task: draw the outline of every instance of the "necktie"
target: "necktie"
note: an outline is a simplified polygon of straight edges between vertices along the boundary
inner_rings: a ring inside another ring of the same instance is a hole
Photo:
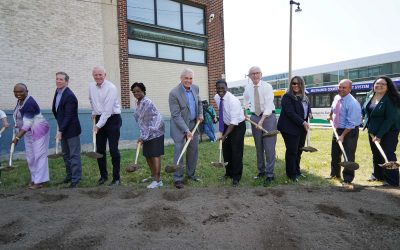
[[[340,115],[341,103],[342,99],[340,98],[337,102],[335,107],[335,111],[334,114],[335,112],[334,124],[335,128],[338,128],[340,119]]]
[[[223,100],[221,97],[219,107],[219,130],[222,134],[224,132],[224,128],[223,113],[223,109],[224,103],[223,105]]]
[[[254,86],[254,98],[255,110],[255,114],[258,116],[260,116],[261,112],[260,98],[259,95],[258,86]]]

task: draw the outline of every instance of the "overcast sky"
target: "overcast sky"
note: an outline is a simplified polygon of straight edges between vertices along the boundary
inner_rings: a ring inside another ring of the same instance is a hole
[[[400,0],[299,0],[302,12],[297,13],[293,12],[293,38],[292,69],[298,69],[389,52],[400,50]],[[226,53],[226,73],[227,81],[233,81],[243,79],[249,68],[255,64],[262,68],[264,76],[288,71],[289,29],[289,23],[290,7],[289,0],[247,0],[243,1],[229,0],[224,0],[225,49]]]

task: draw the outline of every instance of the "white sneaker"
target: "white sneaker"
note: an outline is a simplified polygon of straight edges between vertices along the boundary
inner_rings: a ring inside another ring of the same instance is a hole
[[[151,176],[149,177],[148,177],[142,180],[142,183],[146,183],[152,181],[153,181],[153,177]]]
[[[162,187],[163,186],[163,182],[160,180],[161,181],[156,182],[158,181],[154,181],[146,187],[149,189],[153,189],[158,187]]]

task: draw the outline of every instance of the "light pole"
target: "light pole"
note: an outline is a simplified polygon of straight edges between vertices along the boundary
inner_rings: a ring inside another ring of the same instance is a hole
[[[293,4],[297,5],[295,12],[301,12],[302,10],[300,7],[300,2],[296,2],[291,0],[290,3],[290,21],[289,38],[289,63],[288,80],[288,85],[290,81],[292,76],[292,6]],[[290,87],[289,85],[288,87]]]

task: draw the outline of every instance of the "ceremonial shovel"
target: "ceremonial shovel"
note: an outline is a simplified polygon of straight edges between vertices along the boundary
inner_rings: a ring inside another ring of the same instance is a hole
[[[348,158],[345,152],[342,142],[338,140],[339,137],[337,133],[332,120],[330,120],[330,123],[332,128],[335,135],[335,137],[343,154],[345,160],[344,162],[340,162],[339,165],[349,170],[356,170],[359,168],[359,164],[357,163],[348,161]]]
[[[381,167],[387,169],[398,169],[400,166],[400,164],[398,162],[392,161],[389,162],[386,155],[383,150],[379,142],[375,141],[374,142],[375,144],[381,154],[384,159],[385,163],[381,164],[377,164]],[[372,138],[372,135],[371,136]]]
[[[183,166],[180,166],[179,163],[189,144],[192,138],[191,138],[187,140],[177,161],[175,165],[167,165],[165,168],[165,172],[170,173],[175,172],[183,168]],[[193,130],[191,132],[193,137],[200,123],[198,120]]]
[[[102,158],[103,156],[103,155],[96,152],[96,135],[94,131],[92,132],[93,148],[93,152],[88,152],[85,154],[89,157],[96,159]],[[94,118],[93,120],[93,127],[94,127],[96,123]]]
[[[142,168],[142,166],[138,164],[137,163],[140,150],[140,148],[142,144],[143,143],[139,142],[137,144],[136,155],[135,159],[134,164],[129,165],[126,169],[127,172],[134,172],[141,168]]]
[[[302,151],[307,152],[316,152],[319,150],[311,146],[310,145],[310,128],[308,128],[307,133],[307,146],[301,148]]]
[[[62,157],[63,153],[62,155],[62,152],[58,152],[59,147],[59,143],[60,141],[58,137],[59,136],[56,136],[55,143],[55,154],[48,155],[48,158],[52,159],[56,159],[60,157]],[[57,134],[59,130],[58,124],[57,127]]]
[[[278,130],[268,131],[262,127],[259,128],[264,132],[263,137],[271,137],[276,135],[280,132]],[[253,121],[248,117],[245,114],[245,119],[255,126],[257,127],[259,125]]]
[[[5,170],[11,170],[17,166],[13,166],[13,155],[15,148],[15,144],[13,143],[11,143],[10,149],[10,153],[8,165],[9,166],[5,167],[0,168],[0,169]],[[13,140],[14,140],[16,136],[15,127],[13,130],[13,137],[12,135]]]
[[[215,168],[220,168],[224,167],[228,164],[227,162],[223,162],[222,159],[222,140],[219,140],[219,161],[217,162],[211,162],[212,166],[217,167]]]
[[[0,139],[1,137],[2,132],[3,133],[6,128],[5,127],[2,127],[1,131],[0,129]]]

